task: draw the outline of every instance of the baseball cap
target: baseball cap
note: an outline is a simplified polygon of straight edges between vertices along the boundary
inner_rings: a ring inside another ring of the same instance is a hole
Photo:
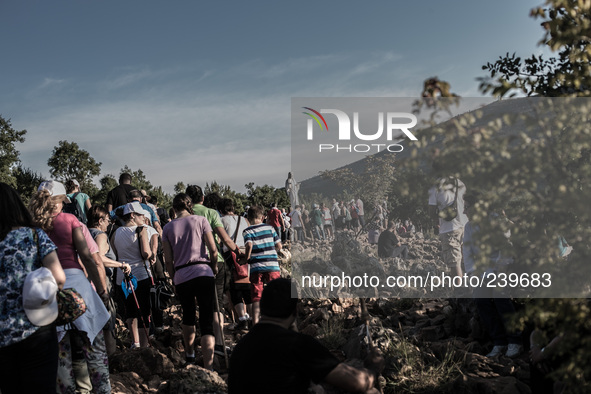
[[[73,179],[72,182],[73,184],[80,188],[80,184],[79,183],[77,180]]]
[[[58,288],[56,281],[49,269],[42,267],[29,273],[25,280],[23,288],[23,308],[30,322],[37,326],[44,326],[54,322],[58,314],[58,305],[56,295]]]
[[[151,222],[152,218],[150,214],[147,210],[143,209],[143,216],[149,220],[150,220]]]
[[[38,192],[39,191],[45,190],[49,192],[51,196],[58,196],[63,195],[66,202],[70,203],[71,201],[67,196],[66,190],[63,184],[57,181],[53,180],[44,180],[38,188]]]
[[[135,202],[128,203],[124,206],[123,211],[123,215],[126,215],[130,213],[137,213],[145,216],[150,214],[145,210],[143,208],[139,202],[137,201],[133,201]]]

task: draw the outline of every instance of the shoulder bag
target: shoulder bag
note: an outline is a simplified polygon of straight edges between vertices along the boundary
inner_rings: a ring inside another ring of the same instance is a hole
[[[237,279],[243,279],[249,277],[249,267],[245,258],[239,258],[234,251],[230,251],[231,254],[235,277]],[[237,237],[238,232],[240,227],[241,216],[239,216],[236,225],[236,229],[232,238],[233,242],[235,242]]]
[[[79,292],[72,288],[67,289],[58,290],[56,296],[58,307],[58,315],[55,323],[58,325],[64,325],[72,323],[79,317],[86,312],[87,307],[85,302]],[[39,237],[36,229],[33,229],[35,242],[37,247],[37,260],[42,268],[42,260],[40,254]]]
[[[457,202],[458,192],[459,187],[457,178],[454,178],[454,182],[455,190],[454,199],[451,205],[448,206],[439,211],[439,217],[445,221],[450,221],[454,219],[458,216]]]

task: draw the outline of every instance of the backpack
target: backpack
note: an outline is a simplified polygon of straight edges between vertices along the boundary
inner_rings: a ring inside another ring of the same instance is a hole
[[[345,214],[345,221],[351,221],[352,219],[350,212],[348,209],[346,209]]]
[[[66,213],[72,214],[77,217],[79,221],[85,224],[87,223],[86,215],[84,209],[77,203],[76,196],[80,193],[78,192],[72,196],[70,203],[64,203],[62,211]]]
[[[285,215],[282,214],[284,221],[284,227],[287,229],[291,228],[291,218],[289,216]]]
[[[167,223],[170,222],[170,218],[168,213],[164,208],[158,207],[156,213],[158,216],[162,226]]]
[[[306,213],[308,211],[303,211],[302,214],[302,220],[303,224],[308,224],[310,220],[309,215],[310,214]]]

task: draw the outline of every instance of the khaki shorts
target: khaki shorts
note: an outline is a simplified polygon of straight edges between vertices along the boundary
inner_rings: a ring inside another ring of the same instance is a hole
[[[451,232],[444,233],[439,235],[442,245],[442,257],[444,262],[449,269],[461,268],[462,260],[462,249],[463,229],[458,229]]]

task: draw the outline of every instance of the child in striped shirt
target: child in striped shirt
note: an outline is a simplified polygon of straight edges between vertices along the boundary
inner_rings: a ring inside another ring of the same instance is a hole
[[[253,206],[248,209],[247,217],[249,222],[254,224],[243,231],[243,235],[245,244],[245,251],[250,267],[250,280],[252,287],[253,315],[253,323],[256,324],[260,316],[260,300],[264,285],[269,282],[280,277],[280,271],[277,254],[282,248],[281,240],[273,227],[269,225],[262,223],[263,217],[263,209],[258,206]]]

